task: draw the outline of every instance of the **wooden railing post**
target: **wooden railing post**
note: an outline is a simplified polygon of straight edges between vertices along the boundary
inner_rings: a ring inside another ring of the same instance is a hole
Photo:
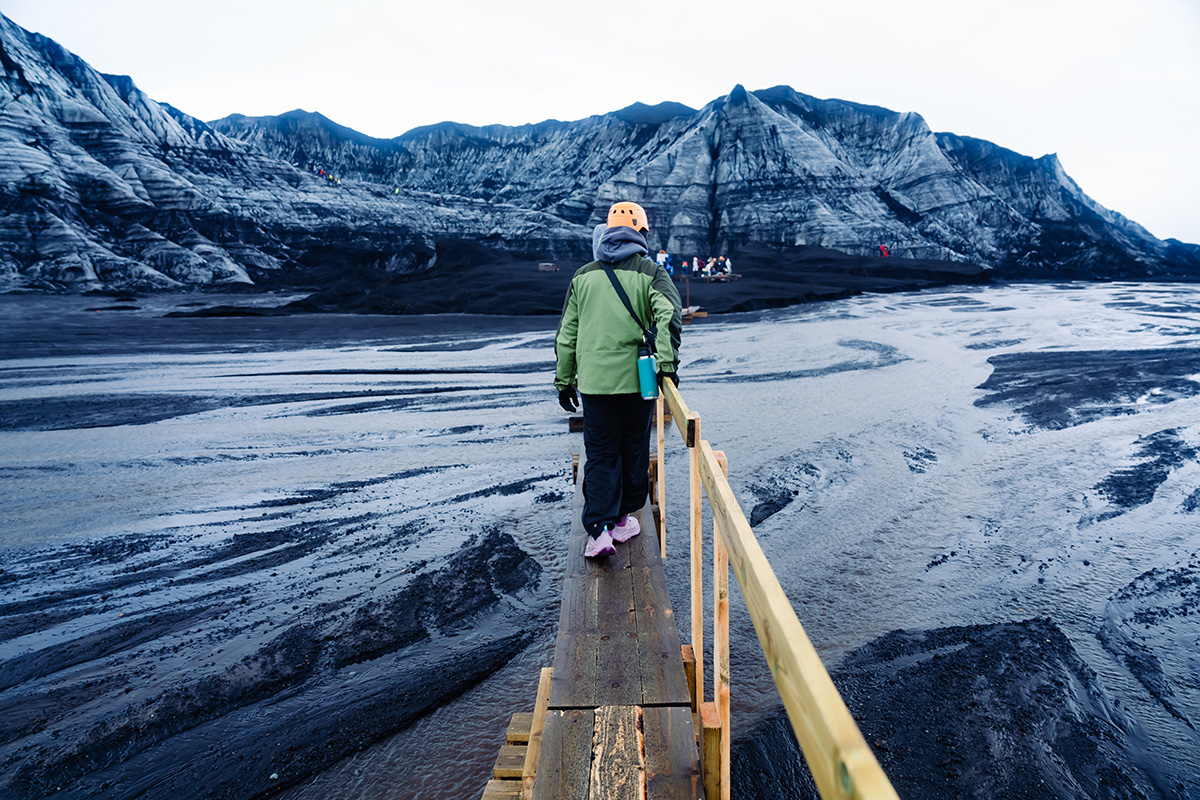
[[[690,568],[691,596],[690,603],[692,643],[696,658],[697,679],[696,686],[696,706],[700,706],[704,699],[704,637],[702,583],[702,492],[700,469],[700,451],[698,445],[689,448],[690,522]],[[699,436],[699,420],[697,417],[695,426],[697,437]]]
[[[659,512],[659,528],[658,533],[660,545],[660,558],[666,559],[666,518],[665,499],[666,495],[665,484],[664,437],[664,397],[661,391],[655,402],[657,438],[657,500]]]
[[[703,701],[704,691],[703,614],[702,579],[702,489],[699,461],[700,417],[688,408],[674,383],[665,381],[660,392],[689,451],[690,581],[690,602],[692,645],[696,661],[696,674],[694,707],[698,709]]]
[[[725,746],[717,710],[714,703],[706,702],[701,709],[701,744],[702,776],[706,797],[715,800],[722,797],[728,797],[728,786],[722,782],[722,759],[721,754]]]
[[[717,709],[721,731],[720,746],[720,800],[730,800],[730,705],[731,699],[729,637],[729,578],[728,555],[720,522],[714,514],[713,558],[714,562],[713,591],[714,595],[713,672],[713,698]],[[717,451],[715,455],[724,475],[728,478],[728,465],[723,451]]]
[[[553,668],[542,668],[539,678],[539,684],[532,721],[529,741],[527,746],[526,757],[522,773],[522,781],[521,792],[524,800],[529,800],[532,795],[532,788],[536,775],[536,771],[548,709],[548,703],[553,672]]]

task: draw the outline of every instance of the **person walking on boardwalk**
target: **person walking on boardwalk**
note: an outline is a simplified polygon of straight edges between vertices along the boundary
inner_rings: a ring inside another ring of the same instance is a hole
[[[577,385],[583,405],[585,451],[583,524],[588,534],[585,556],[596,557],[615,554],[614,542],[624,542],[641,532],[633,513],[642,507],[648,494],[649,440],[653,400],[643,399],[639,389],[637,360],[645,329],[653,339],[660,380],[677,381],[678,352],[682,327],[682,312],[679,294],[663,267],[646,257],[648,225],[644,208],[633,202],[618,202],[610,208],[606,228],[595,249],[596,259],[580,268],[573,277],[567,293],[555,343],[557,364],[555,382],[561,407],[571,413],[578,409]]]

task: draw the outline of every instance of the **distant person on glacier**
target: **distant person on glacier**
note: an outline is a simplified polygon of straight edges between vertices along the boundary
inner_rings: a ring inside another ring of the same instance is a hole
[[[879,247],[881,257],[886,258],[890,255],[889,249],[886,244],[881,244]]]
[[[623,542],[640,533],[640,525],[632,513],[643,507],[648,491],[649,442],[652,401],[641,398],[637,368],[638,349],[646,330],[654,343],[660,379],[675,382],[682,325],[681,298],[664,268],[647,258],[648,249],[645,236],[649,229],[644,208],[632,202],[618,202],[611,207],[603,233],[593,242],[596,259],[580,268],[573,277],[567,293],[555,343],[557,364],[555,382],[561,407],[569,413],[577,410],[582,395],[585,451],[583,524],[589,535],[584,556],[591,558],[615,554],[614,542]]]

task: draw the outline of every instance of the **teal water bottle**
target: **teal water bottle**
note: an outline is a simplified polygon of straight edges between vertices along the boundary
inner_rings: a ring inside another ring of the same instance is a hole
[[[656,399],[660,393],[657,382],[657,373],[656,362],[648,347],[644,345],[639,347],[637,364],[641,396],[645,399]]]

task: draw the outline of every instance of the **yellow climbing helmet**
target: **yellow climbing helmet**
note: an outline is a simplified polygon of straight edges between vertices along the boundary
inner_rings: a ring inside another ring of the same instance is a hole
[[[645,234],[649,230],[645,211],[639,204],[625,201],[613,204],[610,208],[606,227],[612,228],[621,226],[630,227]]]

